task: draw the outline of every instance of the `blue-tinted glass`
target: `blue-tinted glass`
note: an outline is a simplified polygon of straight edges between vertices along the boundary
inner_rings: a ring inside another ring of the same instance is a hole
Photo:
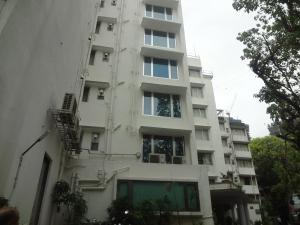
[[[151,58],[149,57],[144,57],[144,75],[151,76]]]
[[[169,33],[169,47],[171,48],[175,48],[176,43],[175,42],[175,34],[173,33]]]
[[[149,29],[145,29],[145,44],[151,45],[151,30]]]
[[[172,20],[172,9],[170,8],[166,8],[166,12],[167,20]]]
[[[170,78],[169,77],[169,71],[168,64],[168,60],[165,59],[153,58],[153,76],[158,77]]]
[[[170,95],[166,94],[154,94],[154,115],[158,116],[171,117],[171,106]]]
[[[146,5],[146,16],[148,17],[152,17],[152,6],[150,5]]]
[[[153,13],[154,11],[153,16],[155,18],[164,20],[165,18],[165,8],[156,6],[153,6]]]
[[[173,98],[173,116],[179,118],[181,117],[181,113],[180,102],[180,97],[178,95],[174,95]]]
[[[149,162],[149,155],[151,152],[151,136],[149,135],[143,135],[143,162]]]
[[[171,74],[171,78],[173,79],[177,79],[178,78],[177,71],[177,61],[173,60],[170,60]]]
[[[167,33],[165,32],[157,31],[153,31],[153,45],[157,46],[166,47],[168,46],[167,39]]]
[[[152,109],[151,98],[151,93],[147,92],[145,92],[144,95],[144,114],[150,115],[152,114],[152,110],[150,109]]]

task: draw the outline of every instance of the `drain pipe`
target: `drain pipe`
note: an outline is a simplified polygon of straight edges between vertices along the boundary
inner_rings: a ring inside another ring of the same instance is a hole
[[[50,132],[50,130],[45,131],[40,137],[36,138],[38,139],[32,143],[21,155],[19,159],[19,161],[16,173],[14,180],[13,186],[10,194],[8,200],[11,200],[12,197],[14,192],[17,185],[17,183],[19,175],[20,170],[22,165],[23,159],[26,153],[28,153],[35,145],[43,140]]]

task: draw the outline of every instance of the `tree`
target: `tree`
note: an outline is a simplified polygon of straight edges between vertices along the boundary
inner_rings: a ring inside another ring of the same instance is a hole
[[[238,34],[237,39],[245,45],[243,52],[242,60],[247,60],[252,71],[264,82],[264,86],[256,96],[256,97],[270,105],[267,110],[275,124],[280,124],[281,128],[284,132],[284,136],[281,136],[296,144],[300,150],[300,71],[299,67],[300,63],[300,0],[234,0],[233,6],[236,11],[243,10],[248,13],[255,13],[256,27]]]
[[[289,219],[289,202],[292,194],[299,190],[300,186],[300,153],[292,147],[292,145],[281,139],[274,136],[268,136],[261,138],[256,138],[251,141],[250,146],[254,162],[258,182],[263,198],[263,205],[268,214],[273,217],[280,217],[285,225]]]

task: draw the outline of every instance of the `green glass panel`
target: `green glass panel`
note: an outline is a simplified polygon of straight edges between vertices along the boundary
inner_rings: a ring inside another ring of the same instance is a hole
[[[128,197],[128,182],[118,182],[117,191],[117,198],[123,198]]]
[[[199,208],[199,203],[198,205],[199,200],[198,195],[198,189],[196,184],[188,184],[186,188],[187,194],[188,209],[192,211],[198,210]]]

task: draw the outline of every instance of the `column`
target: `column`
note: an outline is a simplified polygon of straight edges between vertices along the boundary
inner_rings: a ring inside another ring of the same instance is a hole
[[[247,225],[250,225],[250,220],[249,211],[247,205],[248,204],[244,202],[243,204],[245,212],[246,219]]]
[[[244,209],[244,205],[242,203],[238,203],[237,208],[238,216],[239,224],[242,225],[248,225],[246,219],[245,211]]]

